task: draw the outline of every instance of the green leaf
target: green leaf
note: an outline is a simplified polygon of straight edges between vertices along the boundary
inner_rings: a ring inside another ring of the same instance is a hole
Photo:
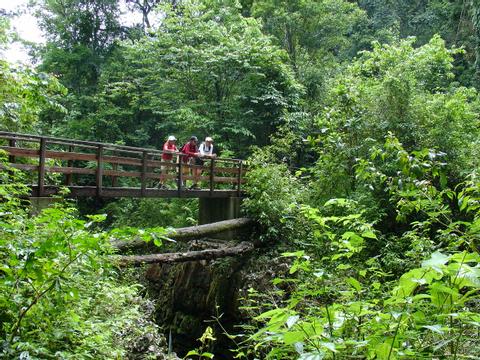
[[[324,347],[333,352],[337,352],[336,345],[334,343],[328,342],[321,342],[320,345]]]
[[[423,261],[421,265],[422,265],[423,268],[431,268],[435,270],[440,273],[441,273],[444,266],[449,260],[451,256],[445,255],[437,251],[430,256],[432,257],[428,260]]]
[[[438,324],[434,325],[426,325],[422,327],[431,330],[433,332],[443,335],[444,333],[443,329],[442,331],[442,326]]]
[[[347,283],[351,285],[357,292],[360,292],[362,288],[362,287],[359,281],[354,278],[350,277],[346,280],[347,282]]]
[[[287,319],[286,324],[289,329],[299,320],[300,316],[296,315],[292,315],[294,316],[291,316]]]
[[[214,354],[212,353],[206,352],[202,352],[200,356],[202,357],[206,357],[207,358],[212,359],[214,358]]]
[[[196,350],[190,350],[185,356],[186,359],[189,356],[195,355],[196,356],[200,356],[200,353]]]
[[[365,238],[377,239],[377,238],[376,234],[371,231],[366,231],[362,233],[361,236]]]
[[[303,331],[287,331],[283,336],[284,341],[286,345],[291,345],[298,342],[303,342],[304,339],[306,335],[305,334]]]
[[[388,360],[389,358],[390,351],[391,347],[391,345],[385,342],[381,344],[380,344],[375,347],[375,353],[377,356],[378,360]],[[390,360],[395,358],[391,357],[390,356]]]
[[[298,359],[299,360],[320,360],[324,359],[326,353],[318,351],[316,352],[303,353]]]
[[[304,256],[305,255],[305,251],[301,250],[303,251],[289,252],[287,252],[280,254],[284,257],[293,257],[300,258]]]

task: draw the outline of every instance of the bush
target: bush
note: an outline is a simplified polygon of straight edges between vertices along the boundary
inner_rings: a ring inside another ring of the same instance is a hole
[[[10,181],[9,176],[14,176],[16,172],[11,168],[11,175],[4,171],[0,174],[0,336],[3,340],[0,350],[0,357],[29,359],[44,358],[82,359],[91,358],[111,359],[128,358],[132,345],[148,335],[153,350],[145,358],[156,358],[161,355],[158,342],[160,338],[156,326],[146,318],[144,312],[147,302],[138,296],[138,286],[119,283],[114,269],[110,263],[112,250],[109,241],[109,234],[99,231],[97,224],[105,219],[103,215],[89,216],[88,221],[79,220],[75,215],[76,210],[67,203],[57,203],[55,207],[46,209],[34,218],[28,214],[28,209],[20,199],[20,195],[25,194],[25,188]]]
[[[302,185],[296,178],[291,175],[286,165],[282,164],[267,164],[262,158],[265,154],[258,152],[251,160],[246,178],[247,182],[244,188],[248,196],[243,200],[243,209],[246,215],[256,220],[262,228],[260,237],[262,241],[287,239],[292,235],[294,231],[301,231],[296,225],[295,218],[296,218],[299,201],[302,191]]]

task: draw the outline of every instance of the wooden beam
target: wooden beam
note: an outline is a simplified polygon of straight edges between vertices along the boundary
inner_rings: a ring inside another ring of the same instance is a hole
[[[116,187],[118,184],[118,177],[116,175],[112,174],[111,173],[111,177],[112,187]],[[112,171],[116,172],[118,169],[118,164],[116,163],[112,163]],[[115,151],[114,154],[115,155],[116,155]]]
[[[97,152],[97,159],[96,180],[96,196],[101,198],[102,194],[103,180],[103,147],[102,145],[98,145]]]
[[[182,190],[180,197],[183,198],[224,198],[237,197],[237,191],[232,189],[224,190],[216,189],[212,196],[208,189],[200,189],[196,190]],[[120,187],[104,187],[102,189],[102,197],[107,198],[140,197],[140,188]],[[67,187],[70,191],[69,197],[73,198],[82,197],[93,197],[97,196],[97,190],[96,186],[72,186]],[[146,188],[144,196],[148,198],[173,198],[178,197],[178,189],[168,190],[163,190],[156,188]],[[44,187],[44,195],[47,196],[58,194],[61,187],[52,185]],[[38,196],[38,185],[32,185],[32,196]]]
[[[9,147],[14,149],[15,147],[16,149],[16,140],[14,139],[9,139]],[[11,154],[9,156],[9,162],[11,163],[15,163],[15,155]]]
[[[210,194],[213,195],[214,189],[214,174],[215,170],[214,163],[215,160],[212,158],[210,161],[210,172],[209,176],[210,190]]]
[[[147,162],[148,151],[143,151],[142,156],[142,160],[141,179],[141,197],[145,197],[146,182]]]
[[[71,186],[73,183],[73,173],[67,173],[66,176],[65,182],[67,186]],[[67,167],[72,168],[74,164],[72,159],[69,159],[67,162]],[[69,147],[69,152],[72,153],[74,149],[74,147],[75,146],[71,145]]]
[[[178,162],[178,170],[177,189],[177,196],[180,198],[182,194],[183,181],[184,181],[182,177],[183,177],[182,170],[183,172],[182,164],[183,162],[181,157],[179,157]]]
[[[47,143],[45,138],[41,138],[40,141],[39,157],[38,174],[38,194],[39,198],[44,196],[44,192],[45,170],[45,165],[46,145]]]
[[[96,170],[95,169],[85,168],[67,167],[63,167],[51,166],[49,167],[45,167],[45,171],[48,173],[54,173],[71,174],[92,175],[96,174]]]
[[[237,188],[238,196],[239,198],[241,193],[242,175],[242,161],[240,160],[238,164],[238,175]]]
[[[0,146],[0,150],[1,149],[7,152],[10,156],[25,157],[31,157],[38,158],[39,156],[39,150],[35,149],[20,148],[8,146]]]

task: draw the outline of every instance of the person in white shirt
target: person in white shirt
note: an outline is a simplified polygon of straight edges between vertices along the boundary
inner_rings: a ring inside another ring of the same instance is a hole
[[[199,146],[200,157],[205,158],[215,158],[216,156],[215,152],[214,154],[213,151],[213,139],[210,137],[206,137],[204,142]]]

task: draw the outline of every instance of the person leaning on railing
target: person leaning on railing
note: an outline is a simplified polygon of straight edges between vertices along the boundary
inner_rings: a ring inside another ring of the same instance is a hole
[[[197,159],[197,165],[199,165],[203,166],[204,164],[205,159],[212,159],[216,158],[216,154],[213,151],[213,139],[210,137],[206,137],[204,142],[199,146],[199,151],[200,155]],[[199,175],[200,177],[203,169],[200,169],[199,171]]]
[[[200,154],[200,158],[214,158],[217,156],[216,155],[213,151],[213,139],[210,137],[206,137],[204,142],[200,145],[199,150]],[[202,166],[203,164],[203,160],[199,159],[202,161]]]
[[[197,144],[199,139],[195,136],[191,136],[189,142],[184,145],[181,150],[182,153],[186,155],[182,156],[182,161],[191,165],[197,165],[200,159],[199,160],[200,153],[199,153]],[[201,169],[195,167],[192,171],[193,177],[193,183],[190,189],[198,189],[198,179],[201,172]],[[190,168],[184,167],[184,174],[187,175],[190,173]]]
[[[176,139],[174,135],[170,135],[166,141],[163,146],[162,158],[162,162],[169,163],[176,163],[173,155],[178,153],[178,150],[176,146]],[[166,179],[165,175],[172,171],[172,166],[168,164],[164,164],[166,165],[162,165],[160,171],[161,171],[160,180],[158,186],[161,189],[167,189],[164,183]]]

